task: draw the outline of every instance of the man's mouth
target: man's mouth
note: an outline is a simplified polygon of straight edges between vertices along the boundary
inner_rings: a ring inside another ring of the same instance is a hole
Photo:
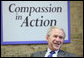
[[[59,43],[53,43],[57,46],[59,46],[61,44]]]

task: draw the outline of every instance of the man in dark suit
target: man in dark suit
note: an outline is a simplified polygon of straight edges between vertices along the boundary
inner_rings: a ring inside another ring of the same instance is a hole
[[[62,47],[64,38],[65,38],[65,33],[63,29],[62,28],[58,28],[58,27],[53,26],[49,28],[46,36],[46,40],[48,41],[48,49],[46,51],[42,51],[38,52],[32,54],[31,57],[77,57],[75,55],[65,51],[59,49]]]

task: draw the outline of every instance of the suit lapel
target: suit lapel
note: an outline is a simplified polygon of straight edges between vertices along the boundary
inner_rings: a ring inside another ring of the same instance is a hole
[[[59,49],[57,57],[64,57],[64,53],[61,49],[60,51]]]
[[[46,53],[46,49],[44,52],[43,50],[40,54],[41,57],[44,57]]]

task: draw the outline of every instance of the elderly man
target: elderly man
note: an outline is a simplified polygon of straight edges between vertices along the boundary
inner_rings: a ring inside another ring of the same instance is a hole
[[[61,50],[60,49],[63,44],[63,41],[65,37],[65,33],[63,29],[62,28],[58,28],[58,27],[53,26],[49,28],[46,36],[46,40],[48,41],[48,49],[46,51],[42,51],[38,52],[32,54],[31,57],[75,57],[75,55],[65,51]]]

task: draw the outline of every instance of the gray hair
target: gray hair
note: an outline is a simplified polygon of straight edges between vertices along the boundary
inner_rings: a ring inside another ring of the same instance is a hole
[[[50,36],[50,32],[54,29],[58,29],[63,31],[64,35],[64,39],[65,37],[65,33],[63,29],[63,28],[58,27],[54,26],[51,26],[47,31],[47,35]]]

